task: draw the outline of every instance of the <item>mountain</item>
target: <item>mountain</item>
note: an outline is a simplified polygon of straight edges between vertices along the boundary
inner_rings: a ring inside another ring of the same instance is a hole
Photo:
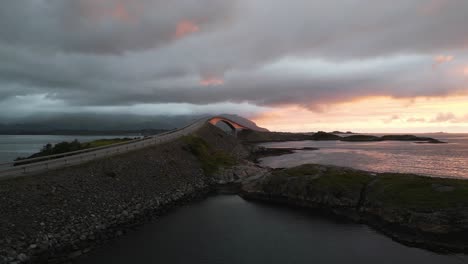
[[[170,130],[185,126],[207,115],[180,115],[176,116],[156,115],[110,114],[43,114],[12,120],[0,120],[0,134],[96,134],[111,133],[124,134],[125,132],[136,133],[143,131],[153,131]],[[224,114],[224,116],[242,125],[266,131],[269,131],[259,127],[253,122],[245,118],[235,115]]]

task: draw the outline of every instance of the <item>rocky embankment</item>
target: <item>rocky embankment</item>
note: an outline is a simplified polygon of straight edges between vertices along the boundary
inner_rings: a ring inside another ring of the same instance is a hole
[[[468,181],[452,179],[431,178],[414,175],[383,173],[379,174],[338,167],[317,165],[303,165],[295,168],[272,170],[261,177],[245,183],[242,189],[242,197],[253,200],[258,200],[285,204],[322,210],[351,219],[355,221],[368,224],[396,240],[409,245],[428,248],[435,251],[444,252],[468,252]]]
[[[467,251],[468,209],[468,181],[429,178],[412,175],[378,174],[330,166],[306,165],[289,169],[275,170],[260,167],[249,161],[253,154],[235,138],[226,134],[216,127],[208,124],[193,135],[164,144],[90,162],[86,164],[19,178],[0,180],[0,263],[61,263],[68,262],[92,250],[107,241],[123,235],[137,225],[157,220],[158,216],[175,207],[195,199],[203,198],[213,192],[240,193],[244,198],[249,199],[277,202],[329,211],[373,226],[398,240],[408,244],[429,247],[434,250]],[[253,156],[280,154],[277,150],[263,149]]]
[[[319,149],[317,148],[312,147],[292,148],[268,148],[260,146],[252,145],[246,145],[247,149],[249,150],[250,154],[248,157],[248,161],[249,160],[257,164],[258,164],[260,159],[265,157],[278,156],[295,153],[297,151],[314,151]]]
[[[211,125],[206,125],[194,135],[164,144],[90,162],[85,164],[25,177],[0,181],[0,263],[60,263],[67,262],[86,253],[109,240],[123,235],[134,226],[154,220],[169,209],[195,199],[201,198],[216,190],[218,184],[225,184],[239,181],[262,170],[253,164],[244,161],[248,153],[237,140]]]

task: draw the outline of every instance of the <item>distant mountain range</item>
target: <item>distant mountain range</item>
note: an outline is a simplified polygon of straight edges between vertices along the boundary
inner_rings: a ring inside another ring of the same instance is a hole
[[[124,115],[110,114],[55,114],[53,115],[47,115],[35,116],[13,120],[0,120],[0,134],[21,135],[31,134],[38,135],[42,134],[69,135],[84,135],[123,134],[155,134],[185,126],[205,116],[203,115],[190,115],[168,116],[158,115],[152,116],[134,115],[128,114]],[[258,130],[269,131],[266,129],[258,127],[255,123],[245,118],[236,115],[225,114],[221,115],[247,127],[257,128]]]

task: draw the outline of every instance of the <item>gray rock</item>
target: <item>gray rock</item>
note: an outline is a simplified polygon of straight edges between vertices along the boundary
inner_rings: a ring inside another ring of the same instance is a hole
[[[27,255],[23,253],[20,253],[17,257],[18,260],[22,262],[25,262],[29,259]]]
[[[82,255],[82,251],[76,251],[68,255],[69,258],[75,258]]]
[[[451,186],[447,186],[435,184],[432,185],[433,190],[437,191],[438,192],[450,192],[455,190],[455,187]]]

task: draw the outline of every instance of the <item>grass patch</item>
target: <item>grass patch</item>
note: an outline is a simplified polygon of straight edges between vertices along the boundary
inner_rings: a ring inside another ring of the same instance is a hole
[[[344,168],[332,167],[309,164],[296,167],[274,171],[273,174],[265,184],[265,191],[293,193],[303,195],[309,195],[315,193],[329,193],[339,197],[345,195],[357,196],[361,191],[363,186],[371,181],[372,177],[368,173]]]
[[[337,167],[308,164],[292,168],[275,170],[262,184],[264,191],[274,194],[288,194],[301,197],[311,197],[315,195],[355,198],[363,191],[363,187],[367,185],[365,198],[367,205],[377,207],[403,209],[409,209],[425,211],[462,208],[468,208],[468,180],[435,178],[406,174],[384,173],[371,176],[369,172]]]
[[[116,138],[112,139],[101,139],[82,143],[75,139],[74,141],[68,142],[61,142],[53,145],[49,143],[43,146],[39,152],[32,155],[28,157],[19,157],[14,161],[18,161],[14,166],[27,164],[36,162],[38,161],[28,162],[21,162],[22,160],[43,157],[45,156],[61,154],[76,151],[88,149],[90,148],[101,147],[118,143],[120,143],[132,140],[132,138]]]
[[[413,175],[401,174],[381,174],[376,182],[372,187],[368,195],[369,199],[380,202],[387,207],[397,207],[429,209],[438,209],[464,207],[468,207],[468,181],[464,180],[452,179],[432,178]]]
[[[200,162],[203,170],[206,175],[212,175],[218,171],[222,167],[229,167],[235,165],[236,163],[235,159],[230,155],[222,151],[213,149],[205,140],[199,137],[195,136],[185,136],[183,139],[187,145],[190,152],[195,155]]]
[[[114,144],[125,142],[131,140],[133,140],[129,138],[116,138],[112,139],[103,139],[95,140],[90,142],[86,142],[81,144],[84,149],[89,148],[101,147]]]

